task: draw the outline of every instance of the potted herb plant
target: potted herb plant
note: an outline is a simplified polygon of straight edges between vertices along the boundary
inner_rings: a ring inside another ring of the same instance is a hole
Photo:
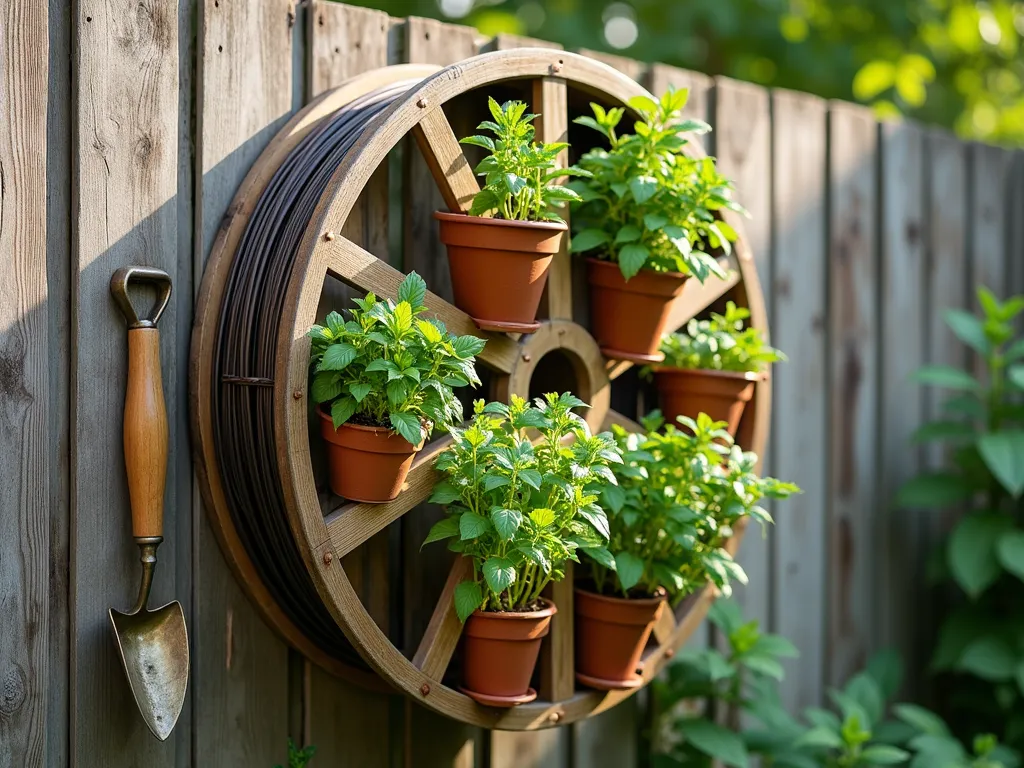
[[[458,584],[453,597],[459,619],[464,622],[464,691],[479,702],[495,706],[511,706],[532,700],[537,694],[529,685],[541,643],[557,607],[541,595],[547,584],[564,578],[566,560],[577,560],[576,550],[584,543],[607,543],[608,520],[591,487],[616,482],[610,465],[622,460],[611,433],[592,435],[585,421],[572,410],[586,405],[569,393],[547,395],[531,405],[513,394],[510,404],[476,402],[473,422],[467,429],[450,429],[454,443],[438,457],[437,468],[446,478],[435,487],[431,502],[446,505],[447,515],[432,528],[423,544],[448,539],[450,549],[473,560],[473,577]]]
[[[654,377],[659,392],[661,409],[667,419],[672,420],[683,414],[692,418],[703,412],[715,420],[726,422],[728,432],[734,437],[746,404],[752,399],[756,382],[764,377],[767,367],[773,363],[788,359],[782,352],[768,345],[761,330],[745,326],[750,312],[728,301],[724,315],[712,313],[709,319],[689,321],[684,331],[667,335],[662,339],[661,350],[665,357],[664,363],[654,368]]]
[[[669,90],[658,102],[645,96],[631,98],[628,105],[643,118],[634,124],[634,134],[616,133],[625,111],[621,108],[606,109],[592,103],[593,117],[583,115],[574,121],[598,131],[609,144],[582,155],[578,166],[592,176],[569,184],[583,199],[574,205],[572,252],[592,254],[587,260],[594,335],[607,356],[637,362],[656,362],[662,360],[658,347],[673,303],[690,276],[703,283],[710,275],[726,276],[714,255],[718,251],[729,254],[737,233],[716,215],[723,209],[745,212],[732,198],[732,183],[718,172],[713,158],[692,158],[683,153],[691,135],[711,130],[705,122],[680,117],[689,92]]]
[[[473,336],[454,336],[437,319],[419,319],[424,310],[425,282],[413,271],[400,284],[397,302],[380,300],[371,293],[362,299],[355,299],[347,321],[337,312],[330,312],[323,326],[316,325],[308,332],[311,338],[312,398],[318,406],[322,437],[327,441],[331,490],[338,495],[354,501],[380,504],[398,497],[414,457],[433,427],[445,429],[462,420],[462,406],[451,388],[480,383],[473,359],[486,342]]]
[[[666,610],[710,581],[728,596],[732,579],[746,584],[746,576],[725,547],[740,519],[751,517],[766,525],[772,519],[759,504],[764,497],[783,498],[799,490],[795,485],[755,475],[757,456],[734,447],[722,424],[701,413],[697,419],[681,419],[686,431],[669,424],[662,434],[663,419],[657,411],[644,420],[645,433],[635,434],[615,426],[615,436],[625,461],[613,469],[619,483],[605,485],[600,497],[609,517],[609,543],[593,541],[583,548],[591,570],[590,580],[576,589],[576,678],[588,686],[606,690],[636,687],[643,683],[637,672],[638,662],[661,610]]]
[[[486,183],[474,198],[469,214],[437,212],[440,238],[447,248],[455,304],[472,317],[479,327],[487,330],[529,333],[540,327],[535,318],[553,255],[558,252],[566,224],[553,208],[579,198],[575,192],[556,183],[558,178],[579,173],[576,169],[558,168],[557,157],[569,145],[562,143],[540,144],[533,141],[535,129],[531,123],[538,115],[528,114],[524,102],[510,101],[500,105],[491,97],[488,102],[493,120],[482,122],[477,129],[491,131],[495,137],[476,135],[461,139],[461,143],[479,146],[489,152],[474,170]]]

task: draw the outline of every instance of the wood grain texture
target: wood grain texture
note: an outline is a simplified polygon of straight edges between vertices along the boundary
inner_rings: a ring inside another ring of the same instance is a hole
[[[580,49],[578,52],[583,55],[601,62],[610,66],[634,80],[640,82],[644,75],[647,65],[642,62],[626,57],[615,54],[589,49]]]
[[[309,69],[307,84],[310,98],[317,96],[327,90],[336,87],[350,77],[388,64],[388,36],[391,18],[385,12],[367,8],[361,8],[323,0],[315,0],[310,4],[309,19],[309,48],[307,58]]]
[[[1014,294],[1024,294],[1024,215],[1020,215],[1024,208],[1024,150],[1017,149],[1012,156],[1007,199],[1007,216],[1009,225],[1007,235],[1007,280],[1008,290]]]
[[[198,19],[197,74],[195,273],[201,275],[223,217],[249,167],[289,115],[293,105],[293,7],[289,0],[268,0],[258,3],[232,3],[219,0],[201,0]],[[193,611],[194,759],[214,765],[273,764],[279,760],[288,735],[288,648],[263,622],[229,571],[201,504],[194,509],[194,590],[197,597]]]
[[[572,768],[589,768],[601,766],[614,766],[618,768],[635,768],[637,764],[638,711],[637,698],[633,697],[608,711],[573,726],[572,747]]]
[[[110,0],[87,0],[77,4],[75,66],[78,79],[75,142],[77,172],[72,183],[79,213],[72,246],[72,310],[75,316],[72,364],[72,583],[74,640],[72,654],[72,763],[87,765],[99,755],[130,754],[139,765],[170,766],[188,751],[189,733],[179,731],[163,745],[153,740],[135,707],[104,616],[108,607],[125,608],[135,598],[140,574],[137,549],[132,543],[121,428],[127,373],[127,333],[124,320],[109,296],[109,280],[115,268],[133,264],[155,266],[176,275],[178,254],[178,5],[172,0],[136,5]],[[190,544],[169,538],[161,545],[152,598],[153,605],[168,602],[176,581],[177,550]],[[169,307],[163,318],[162,367],[170,379],[178,373],[176,307]],[[164,501],[166,510],[189,515],[190,499],[178,492],[182,485],[172,476]],[[169,445],[185,447],[186,435],[177,428],[181,403],[173,402]]]
[[[825,606],[825,511],[827,503],[827,436],[823,427],[828,417],[825,372],[826,287],[825,192],[826,130],[825,103],[819,99],[782,90],[772,93],[774,276],[771,289],[773,343],[788,353],[789,361],[774,371],[773,467],[777,476],[797,483],[804,493],[788,500],[778,519],[774,543],[772,629],[786,636],[801,650],[800,660],[786,664],[786,679],[782,686],[783,701],[792,709],[819,703],[822,695],[825,660],[825,625],[821,607]]]
[[[764,88],[724,78],[716,78],[714,89],[714,113],[710,121],[715,127],[714,149],[720,171],[734,181],[736,186],[736,197],[750,213],[745,230],[747,244],[753,254],[761,284],[768,287],[771,283],[771,125],[769,95]],[[757,620],[762,628],[770,628],[771,582],[771,537],[776,533],[770,529],[767,539],[757,531],[747,536],[739,553],[739,561],[749,577],[749,585],[734,588],[734,596],[748,620]],[[772,458],[770,450],[762,470],[768,474],[772,473]],[[771,306],[767,311],[771,320]]]
[[[877,128],[870,110],[833,103],[830,118],[829,300],[830,323],[829,362],[831,379],[828,436],[830,463],[829,550],[828,652],[830,656],[826,682],[838,686],[864,665],[875,640],[878,622],[872,593],[878,561],[879,522],[876,517],[879,500],[877,467],[878,345],[877,265],[874,256],[877,228]]]
[[[0,109],[5,117],[0,127],[0,270],[4,276],[0,283],[0,442],[5,448],[0,456],[0,603],[4,606],[0,640],[0,765],[42,768],[60,757],[48,755],[48,711],[50,679],[58,686],[67,684],[61,667],[67,659],[52,659],[58,665],[50,672],[50,543],[51,466],[61,461],[51,446],[50,389],[49,302],[47,279],[47,125],[48,9],[45,3],[28,4],[7,0],[0,4],[4,27],[0,42]],[[56,627],[67,628],[60,613],[51,618]],[[57,711],[53,727],[63,731],[66,725],[56,719],[66,713]],[[67,604],[63,596],[54,608]]]
[[[124,412],[124,450],[132,523],[133,537],[163,537],[163,504],[167,470],[168,448],[168,423],[160,364],[160,331],[154,328],[131,329],[128,334],[128,373]]]
[[[440,107],[431,108],[425,101],[423,109],[428,110],[414,130],[416,142],[431,173],[447,209],[452,212],[468,212],[480,188],[472,169],[463,153],[455,133]]]
[[[567,728],[553,728],[549,730],[519,733],[493,730],[490,734],[490,768],[569,768],[572,729]],[[592,764],[592,768],[617,767],[616,763],[603,760]]]
[[[912,373],[925,362],[928,272],[925,257],[925,135],[918,125],[908,122],[882,125],[880,137],[881,167],[880,231],[881,235],[879,339],[881,344],[880,407],[878,479],[879,494],[875,508],[877,538],[867,547],[871,552],[871,566],[877,573],[871,593],[879,596],[892,583],[920,584],[926,582],[925,565],[928,553],[922,544],[933,510],[903,511],[894,515],[890,505],[901,485],[922,470],[922,449],[910,440],[924,418],[924,401],[921,387],[911,380]],[[897,649],[905,660],[915,658],[914,651],[925,642],[919,606],[923,603],[909,590],[892,590],[888,600],[878,602],[877,628],[874,640],[880,647]],[[911,666],[906,685],[914,691],[920,676]],[[908,301],[908,296],[920,296],[922,300]]]
[[[472,560],[465,557],[456,557],[423,637],[419,643],[413,658],[413,664],[427,675],[439,680],[443,678],[462,633],[463,625],[456,612],[454,599],[456,587],[462,582],[473,578]]]
[[[971,307],[980,310],[974,291],[978,286],[985,286],[1001,299],[1006,298],[1008,294],[1006,282],[1006,262],[1008,219],[1007,202],[1013,198],[1010,192],[1010,173],[1012,166],[1012,152],[1006,149],[980,144],[972,144],[970,148],[970,222],[970,256],[973,280]],[[1014,213],[1014,219],[1021,215],[1019,210]]]

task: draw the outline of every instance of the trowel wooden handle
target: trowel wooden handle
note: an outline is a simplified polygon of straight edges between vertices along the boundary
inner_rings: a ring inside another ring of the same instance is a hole
[[[168,452],[168,424],[161,377],[159,334],[156,324],[170,297],[171,284],[169,275],[161,270],[148,267],[128,267],[116,270],[111,281],[111,291],[128,324],[128,377],[125,403],[123,437],[126,470],[131,508],[134,537],[161,537],[163,533],[163,502],[166,479]],[[140,319],[128,295],[128,285],[133,282],[153,284],[159,291],[153,316]]]
[[[157,537],[163,535],[163,506],[168,454],[168,425],[161,377],[159,339],[159,331],[155,328],[137,328],[128,330],[128,377],[124,416],[124,452],[131,507],[133,532],[134,537]]]

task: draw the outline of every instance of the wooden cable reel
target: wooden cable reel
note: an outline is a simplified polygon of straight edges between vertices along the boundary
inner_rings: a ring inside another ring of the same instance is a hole
[[[450,594],[464,573],[468,562],[458,557],[422,640],[410,659],[389,641],[360,600],[340,560],[428,497],[436,477],[431,465],[447,441],[429,443],[417,458],[402,495],[384,505],[347,503],[324,515],[313,472],[308,425],[308,329],[315,321],[318,302],[328,275],[361,290],[394,299],[403,274],[339,234],[362,191],[390,151],[408,134],[414,134],[449,209],[465,210],[479,186],[441,107],[458,95],[510,81],[530,81],[534,111],[540,113],[538,140],[558,141],[569,124],[567,89],[572,88],[610,104],[624,104],[635,95],[651,95],[634,81],[603,64],[579,55],[543,49],[521,49],[484,54],[440,70],[431,66],[401,65],[373,71],[352,79],[308,105],[280,131],[246,177],[215,241],[198,301],[190,371],[193,436],[199,478],[210,519],[229,564],[264,617],[291,645],[324,668],[360,684],[379,687],[382,680],[440,713],[476,726],[525,731],[573,722],[612,707],[635,690],[606,693],[576,687],[573,671],[572,574],[552,589],[559,610],[542,650],[540,699],[505,711],[482,706],[441,682],[461,634]],[[375,90],[411,78],[425,78],[399,97],[357,141],[334,172],[305,231],[291,270],[280,326],[272,387],[277,466],[291,530],[321,601],[371,670],[343,663],[312,642],[275,600],[242,543],[230,513],[214,445],[213,357],[219,315],[232,262],[257,200],[284,159],[318,123],[344,105]],[[519,338],[480,331],[467,315],[430,292],[424,303],[456,334],[473,334],[488,339],[477,363],[493,372],[496,396],[528,395],[531,376],[544,356],[558,350],[567,359],[576,381],[565,386],[592,405],[586,416],[594,429],[634,422],[610,409],[610,381],[628,369],[629,363],[605,361],[587,329],[573,322],[571,268],[567,252],[554,258],[542,313],[549,318],[537,333]],[[688,282],[674,309],[672,327],[678,327],[727,294],[750,309],[753,325],[767,332],[767,321],[755,267],[739,222],[726,216],[739,234],[730,263],[730,278]],[[642,665],[644,682],[651,680],[702,621],[715,595],[710,585],[681,603],[675,613],[664,611]],[[771,383],[760,382],[740,429],[739,442],[761,454],[767,439]],[[730,546],[734,552],[743,534],[739,529]]]

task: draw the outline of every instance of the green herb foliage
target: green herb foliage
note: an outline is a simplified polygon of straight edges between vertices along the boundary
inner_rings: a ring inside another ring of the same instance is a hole
[[[462,407],[452,388],[480,383],[473,360],[486,342],[473,336],[454,336],[435,318],[420,319],[425,310],[426,283],[413,271],[400,284],[397,302],[379,300],[371,293],[362,299],[354,299],[357,308],[350,310],[347,322],[338,312],[330,312],[323,326],[316,325],[308,332],[311,338],[312,400],[329,409],[336,428],[356,416],[375,425],[390,426],[413,445],[419,444],[432,425],[442,429],[462,421]]]
[[[758,476],[754,471],[758,456],[734,446],[723,422],[714,422],[704,413],[695,421],[681,416],[679,421],[688,431],[669,425],[659,433],[663,420],[656,410],[643,421],[647,433],[630,433],[616,425],[615,435],[625,461],[612,469],[619,483],[603,487],[601,500],[609,515],[610,538],[606,547],[586,548],[597,591],[629,597],[651,596],[662,587],[674,603],[711,581],[728,596],[732,579],[746,584],[746,574],[725,548],[738,521],[751,517],[764,525],[771,522],[770,514],[758,504],[766,497],[782,499],[800,490],[795,485]]]
[[[748,309],[738,308],[731,300],[727,305],[725,315],[712,313],[709,319],[691,319],[683,332],[668,334],[662,340],[660,349],[665,355],[664,366],[687,369],[716,370],[738,372],[762,372],[772,363],[788,359],[782,352],[766,344],[762,332],[754,327],[745,327],[745,322],[750,316]]]
[[[961,734],[990,729],[1018,750],[1024,748],[1024,566],[1024,408],[1024,339],[1014,332],[1013,322],[1024,309],[1024,297],[1014,297],[1002,304],[986,289],[978,290],[982,317],[958,310],[946,311],[944,320],[956,336],[976,353],[977,363],[968,369],[931,365],[916,372],[916,381],[954,393],[941,405],[941,418],[920,428],[914,442],[946,444],[949,466],[939,472],[924,474],[909,481],[900,491],[896,502],[904,508],[960,509],[964,512],[950,534],[933,555],[930,571],[934,581],[952,582],[963,592],[959,599],[944,599],[945,613],[930,666],[942,679],[941,690],[947,691],[943,709]]]
[[[594,488],[616,482],[610,466],[623,460],[610,433],[592,435],[584,419],[572,410],[586,405],[569,393],[538,398],[533,406],[513,394],[511,404],[475,402],[475,417],[467,429],[450,429],[454,443],[440,455],[436,468],[447,477],[435,487],[431,502],[446,505],[448,515],[432,528],[423,544],[448,539],[450,549],[474,560],[474,578],[458,585],[453,599],[462,622],[476,610],[513,611],[529,609],[549,582],[563,579],[566,560],[578,561],[576,549],[605,545],[608,537],[608,521]]]
[[[510,101],[500,105],[490,96],[488,102],[493,121],[481,122],[477,129],[491,131],[496,137],[477,135],[461,139],[461,143],[482,147],[490,153],[476,166],[475,173],[485,178],[485,185],[474,198],[469,214],[479,216],[493,211],[498,218],[522,221],[564,221],[552,208],[580,199],[574,191],[555,182],[560,178],[572,175],[585,175],[577,168],[558,168],[557,157],[569,145],[564,143],[541,144],[534,141],[535,129],[531,123],[538,115],[526,113],[527,106],[523,102]]]
[[[299,749],[290,737],[288,743],[288,764],[287,768],[305,768],[315,755],[316,747],[312,745]],[[279,764],[276,768],[283,768]]]
[[[777,685],[784,678],[784,660],[798,656],[798,651],[785,637],[761,632],[756,621],[745,621],[737,604],[719,599],[707,614],[727,643],[724,649],[685,650],[652,685],[656,718],[650,768],[710,768],[715,764],[745,768],[757,757],[761,765],[782,768],[864,768],[894,765],[926,768],[1017,768],[1020,756],[988,733],[973,737],[969,751],[937,714],[910,703],[887,704],[900,686],[903,665],[896,654],[885,650],[872,657],[864,670],[852,676],[841,689],[829,689],[830,708],[806,708],[798,719],[783,707]],[[694,701],[703,701],[703,710],[694,714]]]
[[[623,108],[606,109],[592,103],[593,117],[581,116],[574,121],[598,131],[609,143],[609,149],[597,148],[580,157],[579,166],[593,177],[569,184],[583,200],[574,206],[572,252],[593,252],[597,257],[617,262],[625,279],[633,277],[641,268],[694,275],[702,284],[709,275],[726,276],[712,252],[719,249],[728,255],[737,233],[715,214],[724,209],[746,213],[732,198],[732,183],[718,172],[713,158],[692,158],[682,153],[690,134],[703,134],[711,129],[704,121],[680,118],[689,91],[669,91],[657,102],[645,96],[631,98],[628,105],[643,118],[633,124],[635,133],[619,135],[616,130],[625,113]]]

